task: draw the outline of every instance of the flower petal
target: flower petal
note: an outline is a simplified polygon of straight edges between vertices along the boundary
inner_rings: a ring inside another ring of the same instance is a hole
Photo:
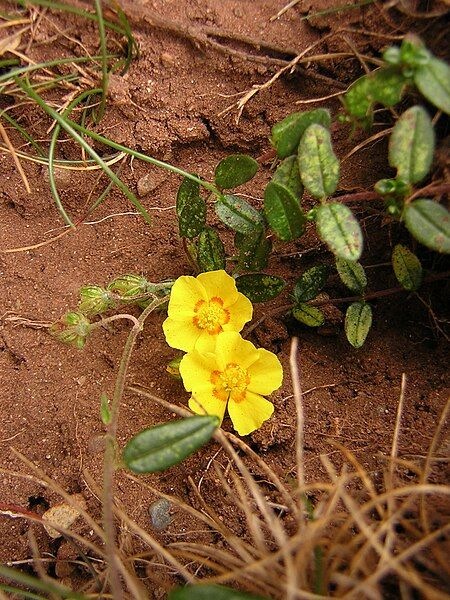
[[[241,331],[244,325],[252,319],[253,309],[252,304],[248,298],[239,292],[235,303],[228,307],[230,318],[228,323],[222,326],[224,331]]]
[[[199,336],[195,344],[195,349],[202,354],[215,352],[216,345],[217,339],[217,334],[211,335],[207,331],[203,330],[198,330]]]
[[[259,352],[251,342],[244,340],[238,332],[230,331],[224,332],[217,337],[216,350],[217,362],[221,370],[225,369],[226,365],[230,363],[238,363],[242,368],[246,369],[259,358]]]
[[[235,280],[223,270],[219,270],[202,273],[197,276],[197,279],[204,288],[209,299],[216,297],[220,297],[224,302],[224,307],[228,308],[228,307],[236,302],[239,293],[236,287]]]
[[[235,429],[241,436],[247,435],[260,427],[273,414],[274,408],[273,404],[261,396],[257,394],[247,391],[244,400],[237,403],[230,399],[228,403],[228,411]]]
[[[199,300],[207,301],[208,297],[204,287],[195,277],[189,276],[180,276],[175,282],[171,290],[170,298],[168,308],[168,316],[174,318],[179,318],[185,316],[193,316],[195,306]]]
[[[206,354],[200,354],[197,350],[193,350],[184,356],[181,361],[179,367],[180,374],[182,378],[185,389],[195,395],[207,393],[212,396],[213,386],[211,382],[211,373],[217,369],[217,364],[215,355],[210,353]]]
[[[264,349],[259,349],[259,358],[248,367],[248,373],[250,377],[249,390],[258,394],[264,395],[268,395],[281,386],[283,378],[283,369],[279,360],[275,354]]]
[[[192,320],[188,318],[181,320],[168,317],[163,323],[163,329],[168,346],[188,352],[194,349],[201,332],[194,324]]]
[[[205,395],[201,394],[200,396],[191,397],[189,401],[189,407],[194,413],[203,415],[204,414],[215,415],[219,417],[221,421],[223,420],[226,407],[226,402],[217,398],[212,395]]]

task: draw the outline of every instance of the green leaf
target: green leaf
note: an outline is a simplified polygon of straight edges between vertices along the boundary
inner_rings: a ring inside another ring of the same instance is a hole
[[[110,423],[111,419],[111,414],[109,406],[109,401],[108,396],[104,393],[102,393],[101,398],[100,412],[102,421],[104,425],[108,425]]]
[[[259,167],[257,161],[247,155],[241,154],[234,154],[236,155],[231,155],[220,161],[215,170],[215,184],[222,189],[231,189],[246,183],[254,177]]]
[[[322,205],[317,208],[316,217],[317,227],[319,235],[337,257],[352,261],[356,261],[360,258],[363,247],[363,239],[361,229],[358,222],[348,207],[342,204],[336,203]]]
[[[198,241],[197,252],[197,258],[198,264],[202,272],[224,269],[226,264],[225,257],[225,250],[222,242],[216,231],[209,227],[205,227],[200,234]]]
[[[204,227],[206,219],[206,204],[200,195],[200,187],[198,183],[186,178],[184,178],[178,190],[176,204],[176,210],[178,218],[180,236],[191,239],[198,235]]]
[[[372,101],[370,97],[370,82],[368,76],[365,75],[355,81],[348,89],[348,90],[344,95],[342,99],[344,106],[348,114],[359,119],[366,119],[371,111]]]
[[[256,229],[248,235],[244,235],[237,232],[235,236],[235,247],[239,250],[238,263],[238,269],[249,271],[258,271],[267,267],[268,262],[268,258],[272,249],[272,241],[266,237],[266,231],[262,228]]]
[[[262,273],[255,273],[257,274],[242,275],[236,279],[236,284],[238,291],[242,293],[250,299],[254,303],[265,302],[273,299],[279,295],[285,287],[286,283],[282,278],[275,276]]]
[[[392,263],[395,275],[400,284],[407,290],[411,291],[416,290],[419,288],[422,281],[422,266],[420,261],[416,255],[404,245],[396,244],[392,253]]]
[[[165,470],[179,463],[209,441],[220,422],[217,416],[203,415],[184,418],[180,420],[168,422],[142,431],[129,441],[123,452],[123,459],[127,468],[136,473],[151,473]]]
[[[369,304],[362,302],[354,302],[347,308],[345,322],[345,330],[348,341],[354,348],[360,348],[364,344],[372,323],[372,310]]]
[[[265,600],[264,598],[241,592],[224,586],[216,585],[204,585],[201,584],[197,585],[190,585],[172,590],[168,596],[168,600],[243,600]]]
[[[259,212],[244,200],[234,195],[223,195],[215,204],[216,213],[222,222],[234,230],[244,234],[248,234],[252,232],[257,228],[263,227],[263,219]]]
[[[302,212],[298,201],[289,189],[271,180],[266,187],[264,194],[264,211],[268,222],[271,228],[282,241],[291,241],[301,236],[304,232],[306,219]]]
[[[446,254],[450,254],[450,213],[443,205],[428,199],[418,199],[407,205],[404,211],[404,217],[406,226],[415,239],[430,249]]]
[[[399,69],[391,67],[377,69],[369,76],[370,86],[370,97],[376,102],[378,102],[388,107],[393,106],[399,103],[407,83],[405,77]]]
[[[445,113],[450,114],[450,66],[444,62],[432,56],[427,64],[423,65],[416,69],[414,75],[414,82],[419,90],[427,100]]]
[[[271,140],[272,145],[276,148],[278,156],[284,158],[296,153],[300,141],[305,131],[311,124],[316,123],[323,125],[325,127],[329,127],[331,123],[331,119],[329,111],[325,109],[317,109],[310,111],[293,113],[274,125],[272,129]]]
[[[292,310],[293,316],[300,322],[310,327],[317,327],[321,326],[325,322],[325,318],[321,310],[318,309],[318,308],[305,303],[301,303]]]
[[[428,174],[433,158],[435,139],[434,130],[428,113],[421,106],[413,106],[403,113],[397,122],[390,137],[389,144],[389,164],[397,169],[397,178],[412,184],[419,182]]]
[[[343,102],[347,112],[358,119],[362,120],[365,124],[369,124],[372,118],[372,110],[374,102],[378,102],[386,106],[393,106],[400,101],[407,83],[407,81],[400,69],[390,66],[375,70],[371,73],[360,78],[351,85],[343,98]]]
[[[303,186],[301,181],[297,157],[296,155],[288,157],[282,161],[276,170],[272,178],[272,181],[287,188],[297,199],[301,199],[303,192]]]
[[[300,141],[298,157],[299,163],[299,168],[303,184],[313,197],[320,199],[325,198],[333,193],[336,189],[338,183],[340,170],[339,161],[333,151],[329,130],[320,125],[314,124],[308,127]]]
[[[344,284],[351,291],[358,294],[362,294],[367,284],[367,278],[364,269],[360,263],[343,259],[338,257],[336,260],[336,268],[341,279]]]
[[[296,302],[306,302],[315,298],[324,286],[328,277],[328,267],[325,265],[317,265],[304,272],[296,282],[293,293]]]

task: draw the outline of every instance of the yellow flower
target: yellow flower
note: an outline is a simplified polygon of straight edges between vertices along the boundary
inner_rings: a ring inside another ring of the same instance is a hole
[[[193,412],[200,414],[211,414],[223,419],[227,404],[229,413],[234,427],[240,435],[247,435],[260,427],[273,414],[274,405],[262,396],[271,393],[280,387],[283,379],[283,369],[276,355],[264,349],[256,349],[252,343],[243,339],[238,332],[225,332],[218,335],[214,353],[202,353],[196,349],[184,356],[180,364],[180,373],[186,390],[193,393],[188,405]]]
[[[203,352],[214,351],[215,344],[218,334],[225,331],[241,331],[245,323],[251,320],[253,308],[250,300],[237,291],[235,280],[223,270],[202,273],[196,277],[188,276],[182,276],[177,279],[172,287],[168,309],[168,318],[162,323],[167,343],[172,347],[188,352],[195,348]]]

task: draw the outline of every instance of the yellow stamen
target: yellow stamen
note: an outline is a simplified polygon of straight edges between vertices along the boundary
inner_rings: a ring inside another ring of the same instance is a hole
[[[235,363],[229,363],[226,366],[224,371],[212,371],[210,379],[214,386],[213,392],[214,396],[224,401],[232,400],[239,403],[244,400],[247,388],[250,382],[250,378],[246,370],[237,364]]]
[[[199,300],[194,307],[194,311],[196,314],[193,318],[193,322],[196,327],[207,331],[211,335],[217,335],[223,331],[223,325],[229,322],[230,318],[230,313],[228,309],[223,308],[224,301],[218,297],[213,297],[207,302],[203,300]]]

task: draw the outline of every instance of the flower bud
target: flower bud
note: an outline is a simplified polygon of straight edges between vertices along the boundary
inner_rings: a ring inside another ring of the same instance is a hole
[[[150,285],[146,278],[138,275],[131,274],[127,274],[114,279],[108,286],[108,290],[117,294],[125,298],[131,298],[144,295],[148,292],[148,286]]]
[[[172,378],[179,380],[181,380],[181,376],[179,371],[179,367],[181,360],[183,357],[183,355],[179,355],[181,356],[176,357],[169,362],[166,368],[166,370]]]
[[[100,314],[106,311],[110,308],[114,306],[114,302],[111,292],[99,286],[91,285],[83,286],[80,290],[80,296],[79,311],[85,314],[94,316],[95,315]]]
[[[400,48],[399,48],[395,46],[391,46],[385,50],[383,54],[383,58],[388,64],[393,65],[397,65],[399,64],[401,59],[400,54]]]
[[[50,333],[60,341],[69,345],[73,345],[79,349],[82,349],[90,332],[90,322],[82,312],[68,312],[58,321],[53,324],[50,329]]]
[[[386,196],[386,195],[394,193],[396,189],[396,184],[395,180],[391,179],[380,179],[375,185],[375,191],[382,196]]]

